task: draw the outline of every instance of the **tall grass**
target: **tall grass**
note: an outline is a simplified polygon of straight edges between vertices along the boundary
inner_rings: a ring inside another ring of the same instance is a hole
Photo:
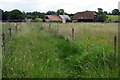
[[[60,55],[59,53],[61,59],[63,59],[65,63],[68,68],[68,70],[70,73],[71,77],[75,77],[78,78],[76,77],[89,78],[116,78],[118,73],[118,67],[113,55],[113,51],[112,47],[110,47],[107,45],[102,44],[98,44],[94,42],[76,41],[78,42],[71,43],[67,43],[61,42],[63,43],[58,43],[58,46],[61,52]]]
[[[109,26],[109,31],[108,29],[108,25],[106,28],[105,24],[100,24],[96,23],[96,24],[91,23],[67,24],[52,24],[49,28],[48,24],[30,23],[22,23],[22,24],[18,33],[8,40],[6,53],[5,51],[3,54],[3,77],[8,78],[114,78],[118,77],[118,65],[115,60],[113,54],[113,48],[112,44],[113,38],[109,35],[113,36],[117,34],[116,25],[117,24],[110,24],[115,26],[115,29],[112,29],[112,26]],[[75,27],[76,31],[76,34],[75,41],[71,42],[69,40],[66,40],[65,36],[69,36],[70,39],[71,35],[71,27]],[[98,40],[90,39],[92,35],[90,32],[94,33],[93,36]],[[56,35],[56,28],[59,28],[59,35]],[[104,33],[105,37],[102,38],[98,38],[104,36],[100,33]],[[85,27],[81,27],[80,25],[85,25]],[[84,35],[83,37],[81,34],[82,32]],[[109,38],[109,40],[107,36],[111,37]],[[97,26],[92,26],[92,25],[96,25]],[[99,33],[99,37],[97,37],[98,35]],[[108,43],[104,43],[108,41]],[[105,27],[102,26],[104,25]],[[104,30],[103,32],[101,31]],[[111,33],[110,35],[108,34]]]

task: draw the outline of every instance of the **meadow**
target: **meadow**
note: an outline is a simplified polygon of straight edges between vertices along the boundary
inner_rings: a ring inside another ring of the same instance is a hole
[[[119,16],[117,15],[107,15],[108,19],[107,20],[111,22],[118,22],[119,20]]]
[[[7,44],[6,51],[3,51],[3,70],[2,74],[4,78],[115,78],[119,77],[118,72],[118,64],[113,53],[114,53],[114,36],[117,36],[118,30],[118,24],[116,23],[65,23],[67,24],[59,23],[21,23],[21,25],[19,25],[18,32],[14,34],[11,38],[6,39]],[[14,23],[10,24],[11,23],[4,23],[3,30],[3,31],[10,27],[15,25]],[[74,28],[74,39],[72,39],[72,28]],[[6,25],[7,27],[4,26]]]

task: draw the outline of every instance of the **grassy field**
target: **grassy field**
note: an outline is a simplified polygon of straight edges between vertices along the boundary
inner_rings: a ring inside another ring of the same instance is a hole
[[[115,22],[120,20],[119,19],[118,15],[107,15],[109,21],[110,20],[111,22]]]
[[[118,26],[114,23],[66,23],[68,24],[52,23],[51,23],[50,27],[48,23],[22,23],[19,27],[18,33],[7,40],[7,45],[6,50],[3,54],[3,77],[8,78],[114,78],[119,77],[118,74],[118,65],[113,55],[114,51],[113,40],[114,42],[114,36],[117,35]],[[71,28],[75,28],[75,34],[74,41],[72,41],[71,32]]]
[[[15,23],[3,23],[2,26],[2,30],[3,32],[9,29],[10,28],[14,27],[15,25]]]

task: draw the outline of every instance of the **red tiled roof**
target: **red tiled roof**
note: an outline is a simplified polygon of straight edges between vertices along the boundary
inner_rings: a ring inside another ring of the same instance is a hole
[[[95,12],[91,11],[87,11],[83,12],[80,12],[76,13],[73,17],[73,19],[94,19],[94,16],[97,15]]]
[[[61,21],[61,18],[58,16],[52,15],[48,15],[45,17],[47,17],[51,20],[57,21]]]

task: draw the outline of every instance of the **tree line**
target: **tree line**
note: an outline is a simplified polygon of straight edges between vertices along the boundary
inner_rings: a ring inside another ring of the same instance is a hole
[[[0,12],[3,14],[1,14],[2,16],[2,20],[12,20],[19,19],[23,19],[28,18],[26,19],[31,19],[36,20],[34,19],[39,18],[44,19],[45,15],[61,15],[65,14],[70,16],[71,18],[75,15],[74,14],[70,14],[65,12],[64,9],[59,9],[56,11],[49,11],[45,13],[43,12],[33,11],[35,12],[23,12],[25,11],[21,12],[20,10],[16,9],[15,9],[11,11],[5,11],[1,9],[0,8]],[[117,9],[113,9],[112,12],[103,11],[103,9],[102,8],[98,8],[98,11],[96,12],[98,16],[98,17],[101,21],[105,21],[107,18],[106,14],[107,15],[120,15],[120,11]]]

